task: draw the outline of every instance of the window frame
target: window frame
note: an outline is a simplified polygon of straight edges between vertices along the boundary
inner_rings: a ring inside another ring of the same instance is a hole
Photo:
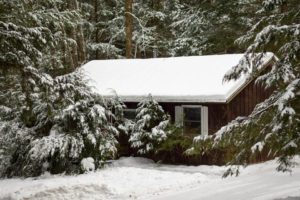
[[[183,111],[182,113],[183,117],[182,115],[183,123],[182,121],[183,133],[186,128],[185,124],[187,123],[185,122],[196,123],[200,123],[200,133],[195,133],[198,134],[202,134],[202,125],[203,127],[202,120],[202,106],[198,105],[182,105],[182,111]],[[200,120],[189,120],[185,119],[185,108],[194,109],[199,109],[200,111]]]
[[[207,106],[199,105],[181,105],[179,106],[175,106],[175,115],[175,123],[177,124],[179,123],[183,128],[184,126],[184,108],[200,108],[200,121],[196,121],[196,120],[193,122],[200,122],[201,127],[200,128],[200,132],[199,134],[203,136],[208,135],[208,108]],[[177,113],[176,112],[181,112],[181,116]],[[191,122],[194,120],[187,120]],[[176,118],[177,118],[180,117],[180,118],[181,119],[176,119]]]

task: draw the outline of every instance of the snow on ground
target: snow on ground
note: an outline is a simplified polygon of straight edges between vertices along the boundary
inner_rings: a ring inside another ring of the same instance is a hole
[[[157,164],[150,160],[130,157],[131,158],[122,158],[109,166],[96,172],[76,176],[54,175],[46,174],[37,178],[17,179],[8,179],[0,180],[0,199],[14,200],[15,199],[38,199],[42,200],[55,199],[99,199],[107,200],[114,199],[118,200],[135,199],[171,200],[194,199],[211,199],[215,200],[238,199],[248,200],[252,199],[277,200],[293,200],[300,199],[300,166],[295,167],[292,174],[286,173],[279,173],[275,171],[276,161],[271,161],[261,164],[253,165],[243,170],[239,177],[230,177],[222,180],[221,176],[226,167],[208,166],[181,166],[163,165]],[[300,158],[297,158],[297,162],[300,163]]]

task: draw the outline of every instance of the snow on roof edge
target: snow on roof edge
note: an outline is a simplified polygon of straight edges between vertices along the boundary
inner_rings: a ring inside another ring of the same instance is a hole
[[[211,95],[209,96],[205,95],[201,95],[193,96],[195,95],[177,96],[164,96],[152,95],[153,99],[157,101],[158,102],[165,103],[169,102],[176,103],[180,102],[181,103],[226,103],[226,100],[224,96],[222,95]],[[144,99],[148,97],[149,93],[148,95],[141,95],[137,96],[131,95],[133,96],[129,96],[117,95],[125,102],[139,102]],[[104,97],[110,98],[111,97],[115,97],[112,95],[104,95]]]
[[[192,95],[186,94],[179,95],[175,94],[173,95],[165,94],[167,95],[152,94],[153,97],[156,101],[161,102],[176,102],[203,103],[225,103],[229,101],[233,98],[245,87],[254,79],[247,78],[246,76],[244,77],[239,79],[230,89],[227,93],[223,94],[213,94],[215,93],[199,95],[197,94],[190,94]],[[121,94],[115,93],[125,102],[138,102],[147,97],[149,93],[148,94],[146,90],[144,95],[142,93],[135,95],[125,94]],[[274,54],[272,53],[271,53],[262,65],[262,66],[266,65],[274,58]],[[112,94],[102,94],[103,97],[110,97],[115,96]],[[155,58],[156,60],[160,59],[162,60],[167,59],[169,58]],[[89,61],[92,62],[98,62],[96,61]],[[140,59],[143,60],[148,60],[146,59]],[[84,71],[86,71],[85,68]],[[237,55],[239,54],[234,54]],[[137,60],[139,59],[134,59]]]
[[[224,102],[229,102],[245,88],[253,79],[253,78],[248,76],[238,80],[239,84],[237,84],[237,87],[232,87],[228,92],[225,97],[226,101]],[[269,52],[267,52],[266,59],[261,65],[259,69],[261,71],[271,63],[274,59],[278,59],[273,53]]]

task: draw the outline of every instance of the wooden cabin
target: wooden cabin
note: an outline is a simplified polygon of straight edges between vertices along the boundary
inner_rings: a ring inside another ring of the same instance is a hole
[[[266,99],[271,94],[272,90],[267,90],[259,84],[255,84],[255,80],[249,78],[244,75],[237,80],[224,83],[223,80],[224,74],[234,66],[238,64],[243,55],[241,54],[229,54],[225,55],[199,56],[143,59],[96,60],[92,61],[83,66],[85,73],[92,79],[91,83],[95,90],[104,96],[111,96],[116,92],[121,98],[127,106],[124,114],[129,118],[134,118],[135,114],[135,109],[140,101],[145,98],[150,94],[162,106],[165,111],[169,113],[175,123],[183,125],[184,129],[184,133],[195,135],[205,135],[214,133],[229,122],[239,116],[246,116],[250,114],[256,105]],[[269,53],[265,57],[261,69],[264,69],[272,64],[273,54]]]

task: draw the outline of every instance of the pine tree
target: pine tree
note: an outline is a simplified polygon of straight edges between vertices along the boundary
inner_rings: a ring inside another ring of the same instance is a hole
[[[132,2],[132,12],[126,13],[125,8],[125,1],[95,0],[91,2],[84,1],[81,5],[83,14],[88,22],[85,28],[85,33],[87,40],[88,53],[89,59],[101,59],[122,58],[126,57],[126,16],[130,19],[130,23],[132,27],[130,27],[131,36],[129,36],[131,39],[131,58],[146,58],[153,57],[155,51],[158,56],[165,56],[169,55],[168,44],[168,39],[170,38],[171,34],[168,28],[168,18],[166,12],[168,12],[163,5],[163,3],[158,1],[155,3],[149,0]]]
[[[142,101],[138,104],[137,113],[134,126],[131,134],[129,140],[132,148],[136,149],[138,154],[146,154],[155,151],[155,146],[165,140],[168,136],[168,131],[165,130],[169,124],[169,117],[164,111],[160,105],[154,100],[150,94],[149,97]]]
[[[99,0],[95,0],[91,1],[81,1],[81,10],[84,17],[85,18],[84,33],[87,45],[87,52],[89,60],[98,59],[106,59],[119,58],[123,57],[125,43],[124,20],[124,5],[123,1]]]
[[[109,119],[115,116],[110,112],[102,98],[92,93],[85,79],[80,71],[73,72],[85,59],[85,44],[81,27],[83,20],[76,0],[64,1],[49,0],[45,1],[8,1],[2,0],[0,4],[1,11],[0,32],[1,52],[0,61],[0,141],[0,170],[1,176],[33,176],[41,174],[45,170],[55,173],[68,172],[80,172],[80,164],[82,159],[93,158],[95,167],[99,167],[103,160],[114,157],[116,153],[116,141],[115,137],[118,133]],[[12,143],[6,143],[7,139]]]
[[[169,42],[169,48],[173,56],[179,56],[202,55],[226,53],[237,53],[242,52],[242,48],[235,44],[234,40],[244,34],[255,22],[259,16],[254,15],[254,12],[258,5],[256,0],[250,0],[246,3],[243,1],[227,1],[223,0],[213,1],[207,1],[174,1],[172,7],[173,8],[168,14],[171,19],[171,23],[169,26],[173,34],[172,38]]]
[[[48,77],[48,83],[47,93],[42,92],[38,94],[39,98],[34,99],[32,103],[32,111],[35,118],[30,125],[24,123],[25,120],[16,118],[8,121],[1,121],[0,138],[0,142],[4,142],[7,137],[13,138],[11,145],[5,145],[2,154],[6,159],[4,165],[6,164],[4,175],[11,176],[35,176],[47,171],[54,173],[59,173],[63,172],[72,173],[79,173],[81,160],[91,158],[94,160],[95,169],[101,166],[102,161],[116,157],[116,148],[118,131],[114,126],[111,119],[115,120],[115,117],[109,109],[106,102],[103,98],[92,93],[80,71],[77,71],[70,74],[59,76],[54,79]]]
[[[300,92],[300,44],[299,3],[293,0],[287,1],[275,1],[263,1],[263,7],[257,12],[264,15],[250,31],[245,35],[236,40],[236,44],[245,45],[249,44],[245,55],[238,65],[236,66],[225,75],[225,80],[238,79],[243,73],[250,77],[256,77],[258,74],[258,69],[266,53],[261,52],[274,52],[276,59],[273,64],[272,68],[261,73],[256,82],[264,84],[266,88],[273,88],[274,92],[270,97],[263,102],[257,105],[252,113],[247,118],[238,118],[217,132],[214,141],[214,147],[228,147],[232,145],[236,145],[236,152],[234,158],[228,163],[233,165],[238,164],[246,165],[250,161],[252,157],[263,151],[268,153],[268,157],[278,156],[279,163],[278,170],[283,171],[289,170],[293,165],[292,159],[294,155],[299,155],[300,151],[300,114],[299,96]],[[233,173],[231,168],[227,174]]]
[[[169,23],[169,19],[168,14],[169,10],[163,1],[145,0],[141,2],[137,2],[134,6],[134,16],[135,27],[133,35],[133,39],[135,47],[134,52],[135,57],[141,57],[145,58],[160,57],[170,56],[168,45],[168,41],[172,35],[168,27]]]

